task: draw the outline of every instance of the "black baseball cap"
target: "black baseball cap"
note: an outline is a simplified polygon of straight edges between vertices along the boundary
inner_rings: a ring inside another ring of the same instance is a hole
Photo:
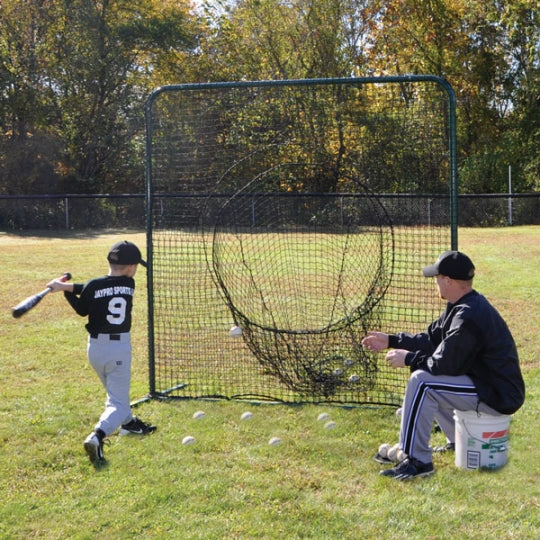
[[[147,264],[142,258],[139,248],[134,244],[128,241],[122,241],[113,245],[108,253],[107,260],[112,264],[123,265],[140,264],[146,268]]]
[[[443,275],[454,279],[467,281],[472,279],[475,274],[475,268],[470,258],[466,255],[458,251],[446,251],[440,255],[436,262],[432,265],[427,266],[423,268],[423,273],[425,277],[434,277],[438,275]]]

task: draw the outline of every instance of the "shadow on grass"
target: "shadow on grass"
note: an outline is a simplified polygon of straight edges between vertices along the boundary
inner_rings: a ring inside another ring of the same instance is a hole
[[[145,231],[140,229],[124,228],[117,228],[115,229],[98,229],[76,230],[48,230],[0,231],[0,235],[3,234],[22,238],[61,239],[91,239],[107,235],[114,236],[121,234],[144,234]]]

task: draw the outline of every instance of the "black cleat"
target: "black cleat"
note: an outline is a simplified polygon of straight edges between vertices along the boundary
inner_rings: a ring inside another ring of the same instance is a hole
[[[97,464],[105,460],[103,450],[103,443],[98,437],[94,431],[88,436],[84,442],[84,448],[90,460],[93,464]]]
[[[408,458],[403,461],[394,467],[380,472],[380,475],[390,477],[400,481],[409,480],[418,477],[423,477],[432,475],[435,471],[432,463],[423,463],[413,458]]]
[[[154,432],[157,428],[157,427],[146,423],[136,417],[132,417],[134,418],[128,423],[122,425],[119,431],[119,435],[125,435],[134,434],[145,435]]]

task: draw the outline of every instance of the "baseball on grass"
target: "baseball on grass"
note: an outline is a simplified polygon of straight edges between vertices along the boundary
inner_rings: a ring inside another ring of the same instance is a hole
[[[331,416],[327,413],[324,412],[319,414],[317,420],[322,422],[328,420],[330,417]]]
[[[242,335],[242,328],[236,325],[233,325],[229,331],[229,335],[233,337],[238,337]]]
[[[184,445],[191,445],[195,443],[195,438],[192,436],[187,436],[183,438],[182,443]]]
[[[201,419],[205,418],[205,414],[204,411],[197,411],[193,414],[193,418],[196,419]]]
[[[278,437],[272,437],[269,441],[269,443],[268,444],[272,446],[276,446],[282,443],[281,439]]]
[[[387,458],[391,460],[392,461],[396,461],[397,452],[400,450],[399,445],[400,444],[395,444],[389,449],[388,450],[387,454]]]
[[[396,453],[396,462],[400,463],[405,460],[408,456],[407,455],[403,450],[399,449]]]
[[[253,417],[253,413],[249,412],[251,411],[247,411],[243,413],[242,414],[240,418],[242,419],[240,420],[249,420]]]
[[[336,422],[332,421],[329,421],[324,424],[324,428],[330,430],[336,428],[337,425]]]
[[[387,443],[384,443],[380,445],[378,449],[378,453],[381,457],[386,458],[388,457],[388,451],[390,450],[391,446],[391,445]]]

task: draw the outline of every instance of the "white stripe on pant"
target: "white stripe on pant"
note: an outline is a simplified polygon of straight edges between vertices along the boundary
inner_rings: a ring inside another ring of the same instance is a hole
[[[476,410],[497,416],[501,414],[480,401],[473,382],[468,375],[454,376],[436,376],[426,371],[418,370],[411,374],[407,386],[403,402],[400,433],[400,447],[407,455],[427,464],[432,461],[432,451],[430,445],[430,439],[434,422],[438,423],[450,443],[455,441],[455,423],[453,417],[453,410]]]

